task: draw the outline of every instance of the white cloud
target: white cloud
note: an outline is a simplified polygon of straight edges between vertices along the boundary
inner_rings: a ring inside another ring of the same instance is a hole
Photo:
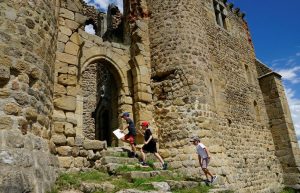
[[[290,82],[295,84],[300,82],[300,66],[297,66],[292,68],[286,69],[280,69],[275,71],[277,72],[281,75],[284,80],[286,80],[290,81]]]
[[[300,146],[300,98],[296,98],[295,96],[295,92],[292,89],[288,88],[287,87],[286,92],[287,98],[289,105],[291,113],[297,137],[299,146]]]
[[[295,54],[297,55],[295,56],[300,56],[300,52],[299,52]]]
[[[89,5],[90,5],[94,6],[102,11],[105,11],[106,13],[109,4],[114,4],[118,7],[121,12],[123,12],[123,0],[83,0]]]
[[[85,30],[87,33],[95,35],[95,31],[92,24],[87,25],[85,26]]]

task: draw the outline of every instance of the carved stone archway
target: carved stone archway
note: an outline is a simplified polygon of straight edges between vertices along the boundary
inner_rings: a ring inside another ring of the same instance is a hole
[[[83,135],[86,137],[91,139],[106,140],[109,146],[114,146],[118,143],[112,134],[113,130],[119,127],[122,123],[119,117],[120,113],[124,111],[132,112],[133,99],[132,94],[132,78],[129,64],[127,64],[120,59],[117,59],[118,63],[109,57],[100,54],[92,56],[82,65],[81,71],[80,82],[82,93],[82,101]]]

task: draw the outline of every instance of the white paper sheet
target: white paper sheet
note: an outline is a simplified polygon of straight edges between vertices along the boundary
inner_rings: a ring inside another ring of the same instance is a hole
[[[125,135],[120,129],[117,129],[113,131],[114,135],[119,139],[123,138]]]

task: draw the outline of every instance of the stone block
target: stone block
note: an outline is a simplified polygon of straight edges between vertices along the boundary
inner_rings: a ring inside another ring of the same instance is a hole
[[[95,140],[90,140],[86,139],[85,141],[84,139],[83,145],[84,149],[89,150],[101,150],[106,149],[106,142]]]
[[[0,116],[0,130],[8,130],[12,129],[13,125],[13,121],[10,117],[6,116]]]
[[[58,157],[59,165],[61,168],[69,168],[73,166],[73,164],[74,158],[72,157]]]
[[[148,103],[152,102],[152,94],[143,92],[138,92],[136,96],[135,97],[138,102],[144,102]]]
[[[57,94],[65,95],[67,92],[66,88],[64,88],[66,87],[60,84],[55,84],[54,87],[54,92]]]
[[[54,100],[54,106],[63,110],[71,111],[75,111],[76,107],[76,98],[72,96],[63,96],[65,97],[61,97]]]
[[[7,82],[8,80],[9,82],[10,76],[10,68],[8,66],[0,65],[0,85]]]
[[[64,26],[60,26],[59,29],[60,32],[68,36],[70,36],[72,33],[71,29],[69,29],[69,28]]]
[[[65,123],[63,122],[54,122],[53,125],[53,129],[55,133],[57,133],[62,134],[64,131],[64,127]]]
[[[77,66],[70,65],[68,69],[68,74],[75,75],[77,76],[78,74],[78,70]]]
[[[82,168],[84,165],[84,158],[82,157],[76,157],[74,160],[74,167],[78,168]]]
[[[78,64],[78,60],[77,56],[72,55],[70,54],[57,52],[57,60],[62,61],[60,62],[64,62],[70,64],[76,65]]]
[[[159,191],[164,192],[170,191],[170,187],[167,182],[153,182],[150,184],[154,187],[153,188]]]
[[[77,45],[80,45],[81,43],[79,35],[77,32],[75,32],[71,35],[70,40]]]
[[[63,8],[60,8],[60,11],[59,16],[65,18],[72,20],[76,19],[75,18],[75,16],[73,12]]]
[[[10,95],[10,91],[8,89],[4,88],[0,88],[0,100],[2,98],[6,98]]]
[[[59,42],[61,42],[66,43],[69,39],[70,38],[66,35],[60,32],[58,34],[58,38],[57,38]]]
[[[36,109],[32,108],[33,107],[29,107],[24,110],[25,116],[28,120],[36,121],[37,119],[37,114],[38,116]]]
[[[78,134],[75,138],[75,145],[78,146],[82,146],[83,145],[84,137],[79,135]]]
[[[65,25],[71,29],[71,30],[75,30],[79,27],[79,23],[76,22],[68,19],[65,20]]]
[[[57,147],[56,150],[59,155],[64,156],[70,156],[72,151],[72,147],[68,146],[59,146],[61,147]]]
[[[24,137],[18,129],[17,131],[19,132],[8,132],[6,136],[6,144],[8,147],[17,148],[24,148],[24,145],[25,141]]]
[[[73,147],[75,145],[75,141],[74,137],[67,137],[67,145],[71,147]]]
[[[81,15],[83,14],[75,13],[75,20],[76,22],[82,24],[83,22],[84,24],[87,19],[88,19],[87,16]]]
[[[16,100],[18,104],[23,105],[24,105],[28,104],[29,100],[29,98],[27,94],[22,92],[17,92],[13,94],[14,99]]]
[[[77,81],[77,76],[73,75],[66,74],[63,74],[59,75],[58,79],[58,83],[64,85],[68,86],[75,85],[76,85]]]
[[[64,132],[66,136],[68,136],[72,137],[76,136],[76,131],[72,124],[70,123],[66,123],[65,126],[65,131]]]
[[[57,51],[60,52],[64,52],[65,47],[65,43],[61,42],[58,41],[57,44]]]
[[[79,46],[76,44],[70,41],[68,41],[65,46],[65,48],[64,52],[72,55],[77,56],[78,54]]]
[[[77,125],[77,120],[75,116],[75,113],[71,112],[66,112],[67,122],[71,123],[75,125]]]
[[[58,73],[62,73],[67,74],[68,72],[68,64],[63,62],[61,62],[57,60],[56,60],[55,64],[55,68]]]
[[[3,109],[6,114],[11,115],[19,115],[21,111],[21,107],[20,107],[15,103],[9,103],[5,104],[5,105]]]
[[[73,147],[72,148],[72,156],[75,157],[79,156],[80,152],[80,148],[75,146]]]
[[[59,145],[65,145],[67,141],[65,136],[60,134],[61,135],[57,134],[54,134],[51,139],[54,144]]]
[[[52,117],[54,121],[66,121],[66,116],[64,112],[65,111],[59,110],[53,110],[53,114]]]
[[[72,86],[68,86],[67,89],[67,95],[72,96],[77,96],[77,95],[79,91],[80,90],[76,87]]]

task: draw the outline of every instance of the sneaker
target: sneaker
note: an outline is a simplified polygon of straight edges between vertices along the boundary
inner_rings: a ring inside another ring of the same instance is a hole
[[[211,179],[211,183],[215,182],[215,181],[217,178],[217,176],[213,176]]]
[[[144,162],[140,162],[140,165],[143,167],[148,167],[148,164]]]
[[[167,163],[165,162],[162,167],[163,170],[167,170]]]

